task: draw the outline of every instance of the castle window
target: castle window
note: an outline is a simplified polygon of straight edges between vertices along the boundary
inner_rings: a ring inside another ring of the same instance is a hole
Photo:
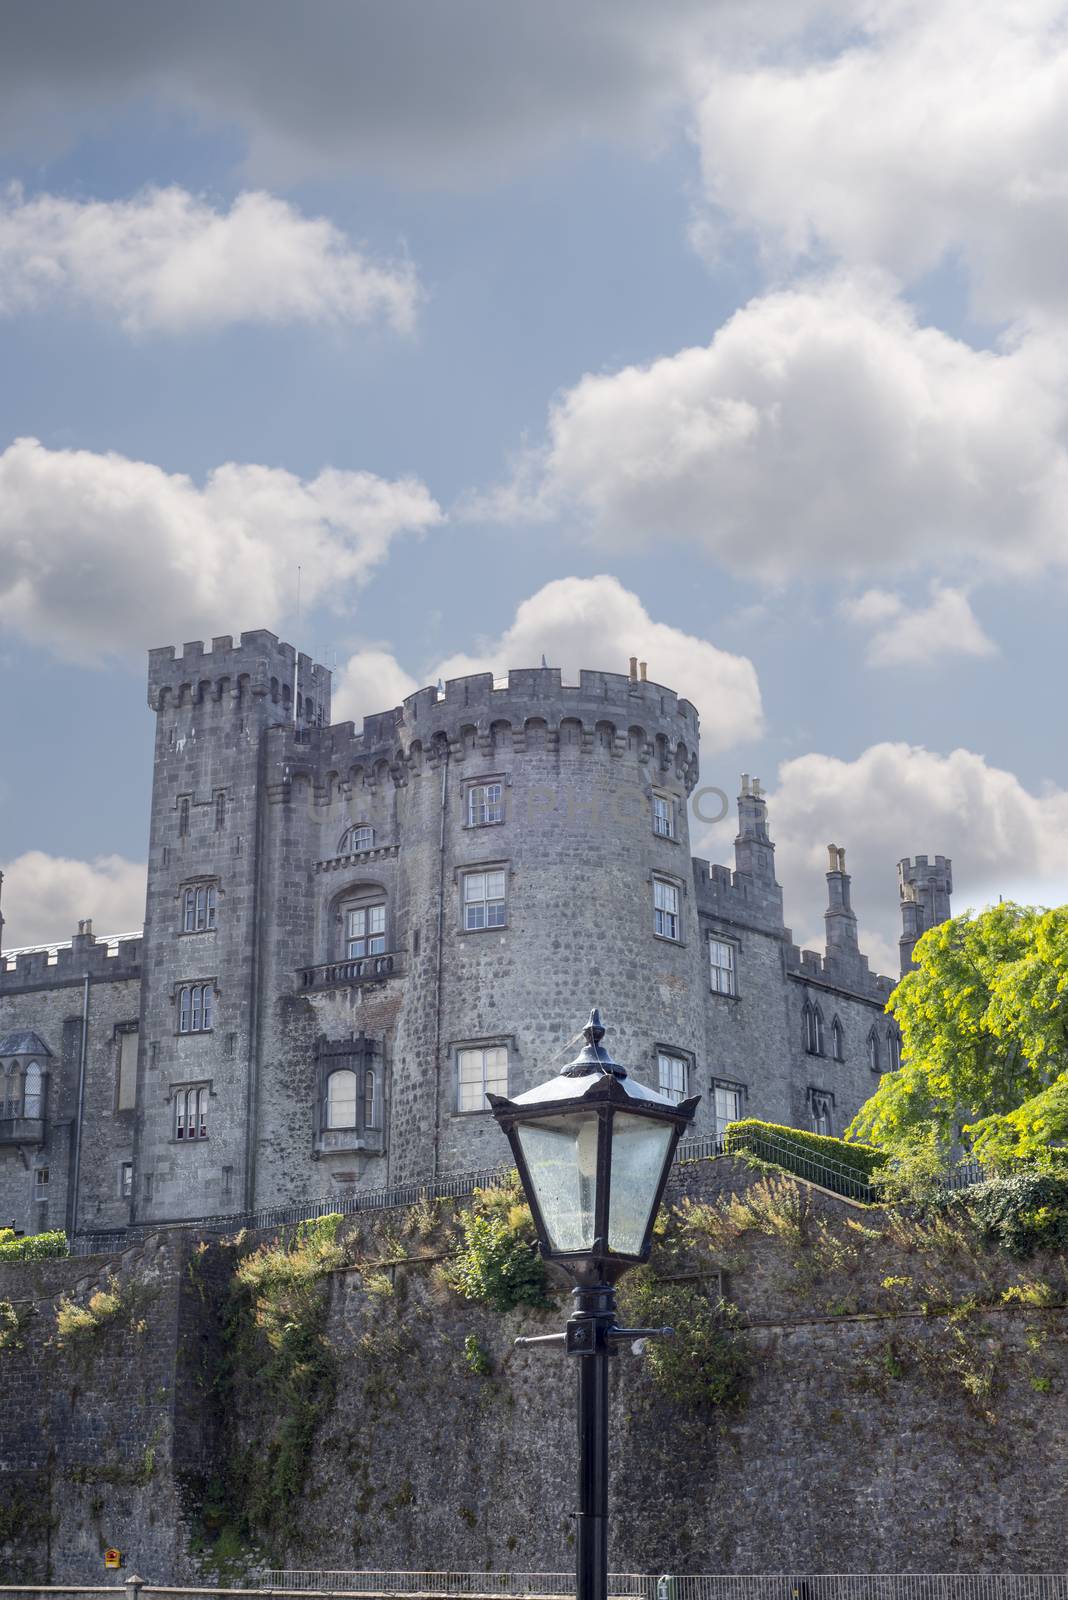
[[[495,780],[487,783],[472,784],[467,791],[467,826],[474,827],[502,823],[504,819],[503,781]]]
[[[119,1174],[119,1197],[125,1199],[133,1198],[133,1165],[132,1160],[120,1163]]]
[[[136,1103],[136,1090],[139,1034],[137,1023],[119,1024],[116,1029],[116,1043],[117,1061],[115,1109],[119,1111],[134,1110]]]
[[[180,838],[188,835],[189,829],[190,807],[190,802],[188,797],[183,796],[180,800],[179,805],[179,825],[178,830]]]
[[[352,826],[342,838],[339,853],[356,853],[368,850],[374,847],[374,828],[368,825],[361,824]]]
[[[844,1041],[843,1030],[836,1014],[832,1020],[831,1031],[832,1052],[833,1058],[837,1061],[844,1061]]]
[[[506,1046],[472,1047],[457,1050],[457,1079],[458,1085],[457,1108],[459,1112],[484,1112],[489,1110],[486,1099],[487,1092],[506,1095],[508,1091],[508,1051]]]
[[[353,1070],[343,1069],[331,1073],[327,1080],[326,1111],[326,1128],[331,1129],[354,1129],[357,1124],[356,1112],[357,1106],[357,1075]]]
[[[806,1001],[802,1013],[804,1046],[808,1054],[823,1055],[824,1051],[823,1030],[823,1018],[819,1007]]]
[[[716,1139],[722,1139],[729,1124],[742,1119],[745,1090],[743,1085],[724,1081],[714,1080],[714,1110]]]
[[[504,927],[506,923],[506,874],[503,868],[466,872],[463,876],[463,927],[465,932]]]
[[[679,902],[679,891],[675,885],[655,877],[653,881],[654,895],[654,931],[660,937],[678,942],[680,935]]]
[[[49,1170],[47,1166],[34,1168],[34,1200],[46,1200],[49,1181]]]
[[[346,955],[350,960],[383,953],[386,947],[385,932],[385,905],[380,903],[351,909],[346,912]]]
[[[830,1137],[833,1133],[833,1116],[834,1096],[828,1092],[816,1089],[809,1089],[810,1113],[813,1133]]]
[[[208,1089],[206,1085],[179,1088],[175,1095],[175,1139],[182,1142],[208,1138]]]
[[[869,1064],[872,1071],[881,1072],[881,1065],[878,1036],[874,1025],[869,1032],[867,1043]]]
[[[735,946],[715,938],[709,940],[710,975],[712,991],[727,995],[735,995]]]
[[[183,933],[191,933],[205,931],[213,931],[216,927],[217,901],[217,887],[214,883],[186,887],[183,897]]]
[[[224,791],[217,791],[215,798],[214,826],[216,832],[224,830],[226,815],[226,795]]]
[[[900,1039],[896,1029],[892,1027],[887,1030],[887,1042],[888,1070],[895,1071],[900,1068]]]
[[[652,809],[653,831],[655,835],[669,839],[675,839],[675,829],[674,802],[672,797],[654,792],[652,800]]]
[[[181,986],[178,993],[178,1032],[183,1034],[211,1031],[213,1024],[213,1005],[214,991],[211,983]]]
[[[380,1105],[378,1096],[376,1075],[373,1069],[367,1068],[364,1074],[364,1088],[363,1121],[365,1129],[377,1129],[381,1126]]]
[[[31,1061],[26,1068],[23,1093],[23,1106],[22,1115],[28,1119],[39,1119],[43,1114],[42,1075],[40,1065],[35,1061]]]
[[[658,1054],[658,1072],[660,1092],[677,1104],[686,1099],[688,1091],[689,1062],[684,1058],[661,1050]]]

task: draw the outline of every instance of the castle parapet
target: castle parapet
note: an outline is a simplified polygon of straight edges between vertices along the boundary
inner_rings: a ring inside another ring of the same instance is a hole
[[[200,640],[186,642],[179,657],[173,645],[149,650],[148,703],[157,712],[179,705],[264,698],[289,709],[297,722],[328,723],[331,680],[329,670],[264,628],[243,633],[236,647],[230,635],[213,637],[210,652]],[[300,700],[294,712],[293,699],[295,688]]]

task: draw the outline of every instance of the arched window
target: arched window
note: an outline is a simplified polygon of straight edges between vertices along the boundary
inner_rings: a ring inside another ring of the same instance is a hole
[[[26,1069],[23,1094],[23,1116],[30,1119],[39,1119],[42,1115],[42,1077],[40,1065],[35,1061],[31,1061]]]
[[[208,1138],[208,1105],[209,1091],[205,1085],[178,1089],[175,1096],[175,1139],[184,1142],[191,1140]]]
[[[899,1069],[901,1063],[900,1058],[900,1037],[895,1027],[891,1026],[887,1031],[887,1045],[888,1067],[891,1072]]]
[[[360,824],[351,826],[344,834],[339,846],[339,854],[355,853],[371,849],[374,845],[374,828],[368,825]]]
[[[356,1127],[357,1089],[357,1077],[354,1071],[343,1069],[332,1072],[327,1080],[326,1114],[326,1124],[329,1129],[351,1129]],[[373,1079],[374,1074],[367,1074]]]
[[[810,1101],[812,1124],[812,1131],[817,1134],[825,1136],[831,1136],[833,1132],[833,1099],[831,1095],[822,1091],[812,1090],[810,1094]]]
[[[379,1125],[379,1117],[376,1080],[375,1072],[369,1068],[364,1073],[364,1095],[363,1122],[365,1129],[376,1129]]]
[[[816,1055],[823,1055],[823,1018],[819,1008],[806,1001],[802,1011],[803,1023],[803,1036],[805,1048],[808,1053]]]
[[[213,1025],[213,1002],[214,994],[213,985],[209,983],[181,986],[178,995],[178,1032],[183,1033],[212,1031]]]
[[[844,1057],[844,1040],[843,1031],[838,1017],[836,1014],[832,1021],[831,1030],[832,1050],[833,1058],[837,1061],[842,1061]]]
[[[872,1071],[877,1072],[881,1071],[879,1043],[875,1027],[873,1026],[869,1033],[867,1042],[869,1065]]]
[[[183,931],[187,933],[215,930],[216,925],[217,903],[217,886],[207,885],[192,886],[186,889],[184,895],[184,904]]]

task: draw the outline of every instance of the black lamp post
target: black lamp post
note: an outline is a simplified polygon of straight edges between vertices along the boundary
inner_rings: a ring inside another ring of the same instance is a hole
[[[562,1334],[518,1340],[518,1345],[559,1345],[578,1358],[579,1503],[577,1553],[577,1600],[604,1600],[607,1594],[608,1358],[619,1342],[672,1333],[670,1329],[623,1329],[616,1327],[615,1282],[625,1270],[648,1259],[653,1226],[679,1136],[693,1118],[700,1096],[676,1103],[632,1080],[601,1044],[605,1030],[595,1009],[584,1032],[586,1047],[557,1077],[513,1099],[488,1095],[495,1116],[509,1139],[544,1257],[563,1267],[575,1281],[573,1311]]]

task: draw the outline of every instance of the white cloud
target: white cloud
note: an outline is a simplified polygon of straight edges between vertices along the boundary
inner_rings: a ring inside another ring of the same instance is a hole
[[[353,720],[358,726],[364,717],[393,708],[418,689],[421,685],[403,669],[389,651],[383,648],[365,648],[353,654],[335,676],[332,698],[332,721]]]
[[[784,887],[788,922],[803,941],[822,949],[827,840],[846,847],[863,949],[894,975],[897,971],[896,953],[889,969],[884,965],[900,934],[896,880],[896,863],[906,856],[943,854],[953,859],[955,912],[996,902],[999,895],[1053,905],[1068,902],[1068,792],[1054,787],[1038,795],[1027,790],[1013,773],[990,765],[982,755],[962,749],[943,755],[903,743],[877,743],[852,761],[813,752],[782,764],[768,801],[770,832],[776,843],[777,876]]]
[[[432,528],[442,520],[441,510],[418,479],[384,480],[369,473],[325,469],[312,480],[262,465],[229,463],[214,469],[201,489],[186,476],[119,455],[47,449],[34,439],[22,439],[0,454],[0,621],[35,642],[71,656],[90,657],[219,631],[221,618],[246,626],[270,626],[288,610],[298,564],[302,569],[304,599],[344,604],[385,559],[397,535]]]
[[[939,659],[952,656],[987,657],[997,654],[997,647],[984,632],[965,592],[935,582],[931,588],[931,602],[925,607],[908,607],[900,595],[875,588],[842,603],[841,610],[850,621],[868,631],[867,662],[871,666],[927,665]]]
[[[710,753],[760,736],[763,718],[759,684],[752,662],[650,617],[637,596],[608,575],[585,579],[569,577],[550,582],[519,605],[512,623],[499,638],[479,640],[477,653],[452,656],[433,667],[423,681],[429,682],[488,671],[502,678],[510,668],[536,666],[544,656],[550,666],[560,668],[565,682],[577,682],[580,669],[626,672],[630,654],[647,661],[649,678],[674,689],[695,705],[701,719],[701,747]],[[355,718],[391,707],[418,685],[387,652],[376,649],[356,653],[342,671],[334,715]]]
[[[147,871],[144,863],[134,863],[116,855],[103,856],[89,862],[49,855],[33,849],[4,864],[4,949],[69,939],[76,930],[78,922],[91,917],[97,935],[129,932],[143,927]]]
[[[767,579],[844,577],[872,570],[968,564],[991,570],[1025,572],[1068,559],[1064,517],[1068,462],[1062,436],[1067,406],[1052,341],[1035,337],[1001,353],[978,351],[917,320],[881,279],[841,276],[756,298],[725,322],[710,344],[607,375],[587,375],[551,405],[546,447],[527,456],[511,486],[467,508],[473,516],[572,515],[588,526],[591,537],[615,548],[661,546],[667,538],[694,544],[737,572]]]
[[[361,323],[381,319],[402,332],[412,328],[420,293],[409,262],[372,263],[326,218],[306,219],[287,203],[261,191],[241,194],[225,212],[179,188],[148,189],[130,201],[76,201],[45,193],[28,200],[16,184],[0,197],[0,314],[11,315],[26,308],[67,302],[117,317],[128,331],[181,332],[239,322],[308,322]]]
[[[1068,277],[1061,268],[1068,243],[1068,33],[1062,0],[858,0],[842,25],[827,32],[820,55],[783,51],[774,62],[721,58],[708,74],[695,118],[708,196],[730,221],[755,229],[767,248],[795,257],[825,251],[854,264],[877,264],[912,280],[952,254],[964,259],[980,311],[996,319],[1063,317],[1068,308]]]

